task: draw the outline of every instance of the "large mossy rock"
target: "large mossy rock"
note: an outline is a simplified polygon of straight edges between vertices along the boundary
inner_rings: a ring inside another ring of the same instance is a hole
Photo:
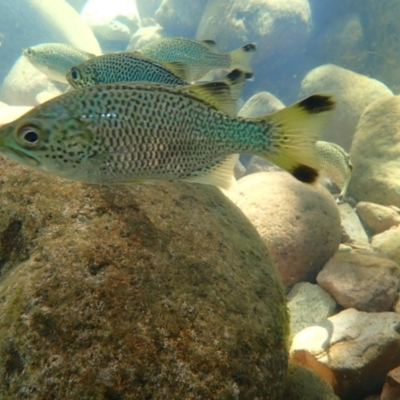
[[[244,398],[281,399],[287,362],[288,319],[282,287],[277,273],[256,230],[238,209],[214,187],[180,183],[165,183],[147,186],[105,187],[73,183],[29,170],[1,158],[2,176],[0,182],[0,399],[34,398],[39,399],[215,399]]]

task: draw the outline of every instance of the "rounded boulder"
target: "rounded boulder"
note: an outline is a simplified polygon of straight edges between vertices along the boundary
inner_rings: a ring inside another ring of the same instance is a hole
[[[359,121],[352,145],[350,154],[353,165],[353,173],[349,188],[349,195],[359,201],[365,201],[383,205],[400,207],[400,123],[399,119],[400,107],[400,98],[396,96],[388,96],[372,103],[365,111]]]
[[[0,159],[2,174],[0,189],[2,202],[0,224],[0,398],[115,399],[141,398],[164,399],[236,398],[239,394],[245,398],[281,399],[287,362],[288,319],[282,285],[264,244],[249,221],[218,189],[211,186],[168,182],[158,184],[111,187],[74,183],[29,170],[5,159]]]
[[[236,200],[239,207],[256,227],[277,266],[282,279],[285,286],[291,286],[298,282],[303,281],[315,282],[316,275],[339,247],[341,236],[341,227],[339,210],[333,198],[326,189],[319,185],[307,185],[297,180],[285,172],[276,171],[272,172],[262,172],[246,176],[238,181],[239,195]]]

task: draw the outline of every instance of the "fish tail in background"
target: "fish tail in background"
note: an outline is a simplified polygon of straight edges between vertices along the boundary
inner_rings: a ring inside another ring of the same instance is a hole
[[[252,60],[254,56],[256,49],[256,45],[251,43],[244,46],[229,53],[228,54],[231,60],[231,69],[239,69],[246,73],[247,80],[253,76],[253,71],[251,65]]]
[[[267,122],[267,130],[266,135],[272,137],[272,141],[268,141],[270,149],[264,154],[259,154],[287,171],[300,181],[307,183],[313,183],[318,179],[319,163],[316,147],[316,142],[320,136],[330,116],[331,112],[335,107],[335,103],[332,97],[328,95],[316,94],[275,113],[260,118],[261,121]],[[271,123],[274,130],[271,136]]]
[[[193,84],[188,87],[190,91],[200,97],[204,101],[216,108],[232,116],[236,115],[236,105],[244,86],[247,75],[243,71],[237,70],[233,70],[223,79],[219,81],[202,84]]]

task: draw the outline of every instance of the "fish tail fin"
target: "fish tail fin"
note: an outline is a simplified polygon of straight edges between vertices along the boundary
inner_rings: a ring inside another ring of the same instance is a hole
[[[253,71],[251,65],[252,60],[256,49],[256,45],[251,43],[232,51],[229,54],[231,61],[231,69],[237,69],[241,70],[246,73],[246,78],[250,79],[253,75]]]
[[[268,136],[272,139],[268,145],[268,151],[259,155],[269,160],[290,173],[299,180],[306,183],[312,183],[317,180],[319,173],[319,161],[316,147],[316,143],[320,135],[330,116],[331,112],[335,107],[335,103],[332,96],[321,94],[315,94],[303,100],[272,114],[260,118],[268,127]]]

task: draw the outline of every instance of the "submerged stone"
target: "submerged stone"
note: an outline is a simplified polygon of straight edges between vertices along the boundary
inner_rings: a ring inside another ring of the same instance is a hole
[[[262,172],[246,176],[238,181],[239,195],[234,199],[239,207],[255,226],[267,246],[272,258],[276,263],[279,273],[285,286],[292,286],[300,281],[314,282],[318,273],[330,257],[334,255],[340,244],[341,233],[340,216],[338,208],[332,196],[320,185],[307,185],[297,180],[286,172],[273,172]]]
[[[398,116],[400,111],[400,96],[388,96],[374,102],[368,106],[359,121],[352,145],[350,154],[354,169],[349,187],[349,195],[359,201],[365,201],[387,206],[400,206],[400,125]]]
[[[274,400],[281,399],[287,362],[287,344],[288,322],[284,296],[278,275],[256,230],[238,209],[215,188],[210,186],[180,183],[110,187],[74,183],[29,170],[8,160],[0,159],[2,174],[0,182],[0,367],[0,398],[137,399],[261,398]]]

